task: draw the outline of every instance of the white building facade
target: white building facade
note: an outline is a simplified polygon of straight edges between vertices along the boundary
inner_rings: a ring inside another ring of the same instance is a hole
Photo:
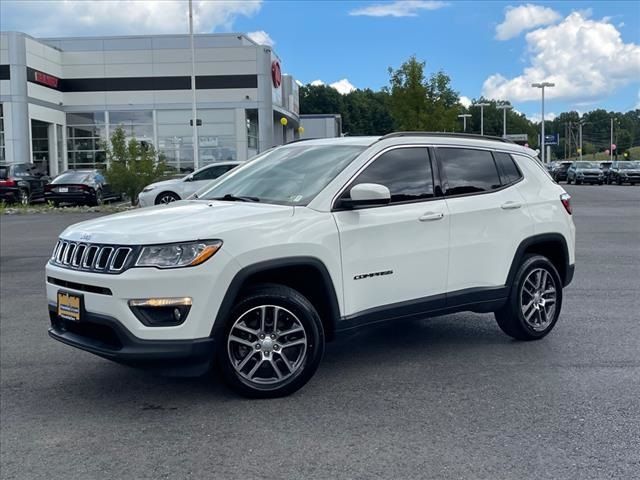
[[[290,75],[282,75],[281,61],[270,47],[257,44],[243,34],[208,34],[194,36],[198,143],[198,166],[194,161],[191,76],[192,65],[189,35],[181,35],[36,39],[19,32],[1,32],[0,37],[0,162],[35,162],[52,176],[66,169],[102,167],[107,162],[103,143],[117,127],[121,126],[129,137],[153,145],[162,159],[179,170],[185,171],[217,161],[244,160],[263,150],[297,138],[299,123],[298,85]]]

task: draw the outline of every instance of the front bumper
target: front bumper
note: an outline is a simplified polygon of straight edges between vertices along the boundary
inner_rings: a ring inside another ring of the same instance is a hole
[[[587,177],[578,176],[577,178],[576,176],[576,181],[584,183],[592,183],[590,184],[603,183],[604,181],[604,177],[597,177],[585,176]]]
[[[135,337],[114,318],[85,311],[80,322],[66,320],[58,316],[55,305],[49,305],[49,313],[51,325],[48,333],[54,339],[66,344],[97,355],[103,358],[127,365],[154,370],[162,373],[176,375],[199,375],[205,373],[210,367],[215,353],[215,341],[212,337],[188,340],[145,340]]]
[[[138,198],[138,206],[143,208],[155,205],[155,201],[156,195],[160,192],[154,189],[147,192],[143,192],[139,193]]]

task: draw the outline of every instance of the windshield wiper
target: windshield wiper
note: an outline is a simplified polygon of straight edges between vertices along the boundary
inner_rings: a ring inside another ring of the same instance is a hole
[[[218,197],[212,199],[214,200],[229,201],[254,202],[260,202],[260,199],[258,197],[246,196],[238,196],[231,194],[226,194],[222,197]]]

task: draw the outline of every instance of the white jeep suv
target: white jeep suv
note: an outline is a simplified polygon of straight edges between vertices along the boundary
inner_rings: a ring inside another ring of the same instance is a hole
[[[398,133],[385,136],[298,141],[270,150],[228,173],[195,199],[108,216],[70,226],[61,235],[45,271],[51,326],[49,333],[54,339],[118,362],[176,374],[201,374],[215,364],[232,387],[246,396],[269,397],[290,394],[305,384],[317,370],[327,339],[360,326],[463,311],[493,312],[502,331],[519,340],[538,340],[551,331],[559,317],[564,289],[573,278],[575,231],[568,194],[550,178],[531,150],[499,139],[455,134]]]

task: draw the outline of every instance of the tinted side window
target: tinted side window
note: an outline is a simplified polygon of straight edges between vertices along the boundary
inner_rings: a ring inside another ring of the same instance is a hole
[[[208,168],[194,175],[194,181],[208,180],[212,180],[217,178],[228,171],[232,167],[224,165],[222,166],[217,166]]]
[[[348,188],[343,196],[349,198],[349,189],[357,184],[368,183],[374,183],[383,185],[390,189],[392,203],[420,200],[434,197],[433,181],[428,152],[427,148],[398,148],[384,153],[363,171]]]
[[[501,187],[499,175],[492,155],[489,151],[455,148],[439,148],[438,153],[446,178],[446,196],[483,192],[493,190]]]
[[[510,184],[515,182],[522,178],[522,175],[519,170],[513,159],[510,154],[495,152],[494,156],[497,163],[501,172],[503,184]]]

